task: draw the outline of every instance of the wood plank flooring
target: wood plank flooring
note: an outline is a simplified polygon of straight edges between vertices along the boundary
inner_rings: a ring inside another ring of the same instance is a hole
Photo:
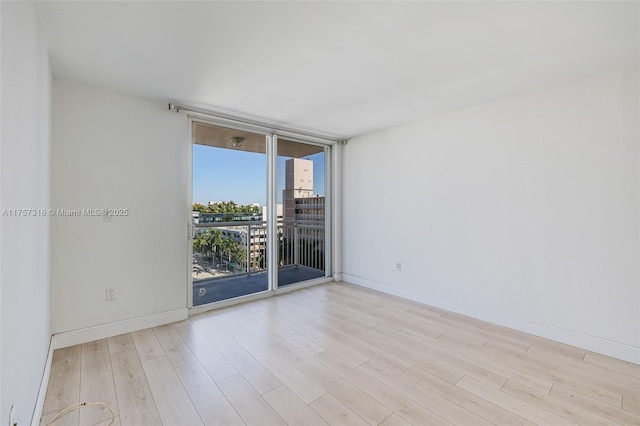
[[[337,283],[312,287],[265,300],[256,301],[195,316],[188,320],[55,351],[41,423],[45,424],[66,406],[80,402],[107,402],[116,411],[116,425],[403,425],[640,425],[640,369],[637,365],[348,284]],[[60,418],[54,425],[106,425],[110,415],[106,409],[96,405]]]

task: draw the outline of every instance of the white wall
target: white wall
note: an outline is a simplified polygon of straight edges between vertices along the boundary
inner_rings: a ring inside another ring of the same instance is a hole
[[[121,331],[147,324],[136,319],[182,310],[181,317],[186,317],[187,295],[187,236],[186,219],[189,140],[186,115],[168,111],[164,100],[151,100],[69,82],[56,80],[54,84],[53,159],[53,203],[55,208],[70,209],[121,208],[130,211],[127,217],[114,217],[112,222],[105,222],[102,217],[56,217],[53,221],[52,249],[53,309],[53,333],[61,333],[134,319]],[[105,288],[115,288],[117,300],[109,302],[105,301]],[[96,333],[82,336],[80,341],[101,335]],[[102,332],[109,334],[118,329],[113,327]]]
[[[51,112],[51,71],[35,5],[28,2],[1,2],[1,100],[0,209],[46,209],[50,206],[51,184],[50,180]],[[50,221],[48,216],[30,216],[22,217],[0,216],[0,228],[1,372],[1,423],[7,425],[10,406],[15,404],[18,424],[24,425],[31,421],[47,357],[51,333],[50,252]]]
[[[508,98],[355,138],[344,147],[343,180],[343,271],[345,280],[640,363],[639,196],[638,68],[601,75],[517,97]],[[402,261],[402,271],[395,271],[395,261]]]

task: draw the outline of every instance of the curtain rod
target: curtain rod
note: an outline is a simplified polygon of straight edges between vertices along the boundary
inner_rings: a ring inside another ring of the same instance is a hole
[[[169,102],[168,107],[169,110],[174,110],[178,113],[181,111],[191,112],[231,122],[237,124],[258,127],[280,136],[289,136],[293,138],[304,139],[326,143],[339,143],[346,144],[347,140],[338,138],[334,138],[316,134],[299,131],[282,127],[277,127],[264,123],[256,121],[244,119],[198,108],[170,103]]]

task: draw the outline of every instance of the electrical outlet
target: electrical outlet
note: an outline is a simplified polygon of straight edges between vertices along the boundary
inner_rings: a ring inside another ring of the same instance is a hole
[[[111,288],[107,288],[106,291],[106,301],[113,301],[116,299],[115,290],[116,289]]]
[[[9,416],[9,426],[17,426],[17,423],[15,419],[16,418],[15,407],[13,404],[10,409]]]
[[[402,265],[401,261],[397,261],[395,266],[395,270],[397,271],[401,271],[402,267]]]

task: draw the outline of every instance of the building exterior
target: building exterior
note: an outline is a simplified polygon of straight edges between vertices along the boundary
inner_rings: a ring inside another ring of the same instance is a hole
[[[283,191],[283,219],[285,223],[296,221],[295,212],[296,208],[295,203],[295,199],[309,198],[313,197],[313,161],[305,159],[293,158],[285,161],[285,188]]]
[[[292,158],[285,162],[285,170],[286,176],[283,197],[284,211],[283,209],[282,241],[280,258],[281,264],[291,264],[308,266],[317,269],[324,270],[325,209],[325,197],[314,195],[313,188],[313,161],[305,159]]]
[[[263,221],[263,215],[260,213],[248,214],[250,213],[204,213],[193,211],[192,216],[195,223],[203,223],[226,222],[242,222],[255,221],[259,222]]]
[[[304,266],[324,271],[325,215],[325,197],[314,194],[313,169],[313,160],[292,158],[285,162],[285,187],[283,191],[283,203],[277,205],[279,266],[297,265]],[[251,214],[239,213],[205,213],[193,212],[193,223],[220,223],[214,227],[220,231],[222,238],[235,240],[246,253],[246,260],[242,262],[247,273],[262,270],[265,266],[267,240],[266,215],[268,207],[264,206],[260,213]],[[206,232],[206,228],[199,228],[197,232]]]
[[[276,211],[277,219],[278,223],[282,221],[283,219],[283,204],[279,203],[278,203],[276,207]],[[263,206],[262,209],[262,216],[266,221],[267,213],[267,206]]]

